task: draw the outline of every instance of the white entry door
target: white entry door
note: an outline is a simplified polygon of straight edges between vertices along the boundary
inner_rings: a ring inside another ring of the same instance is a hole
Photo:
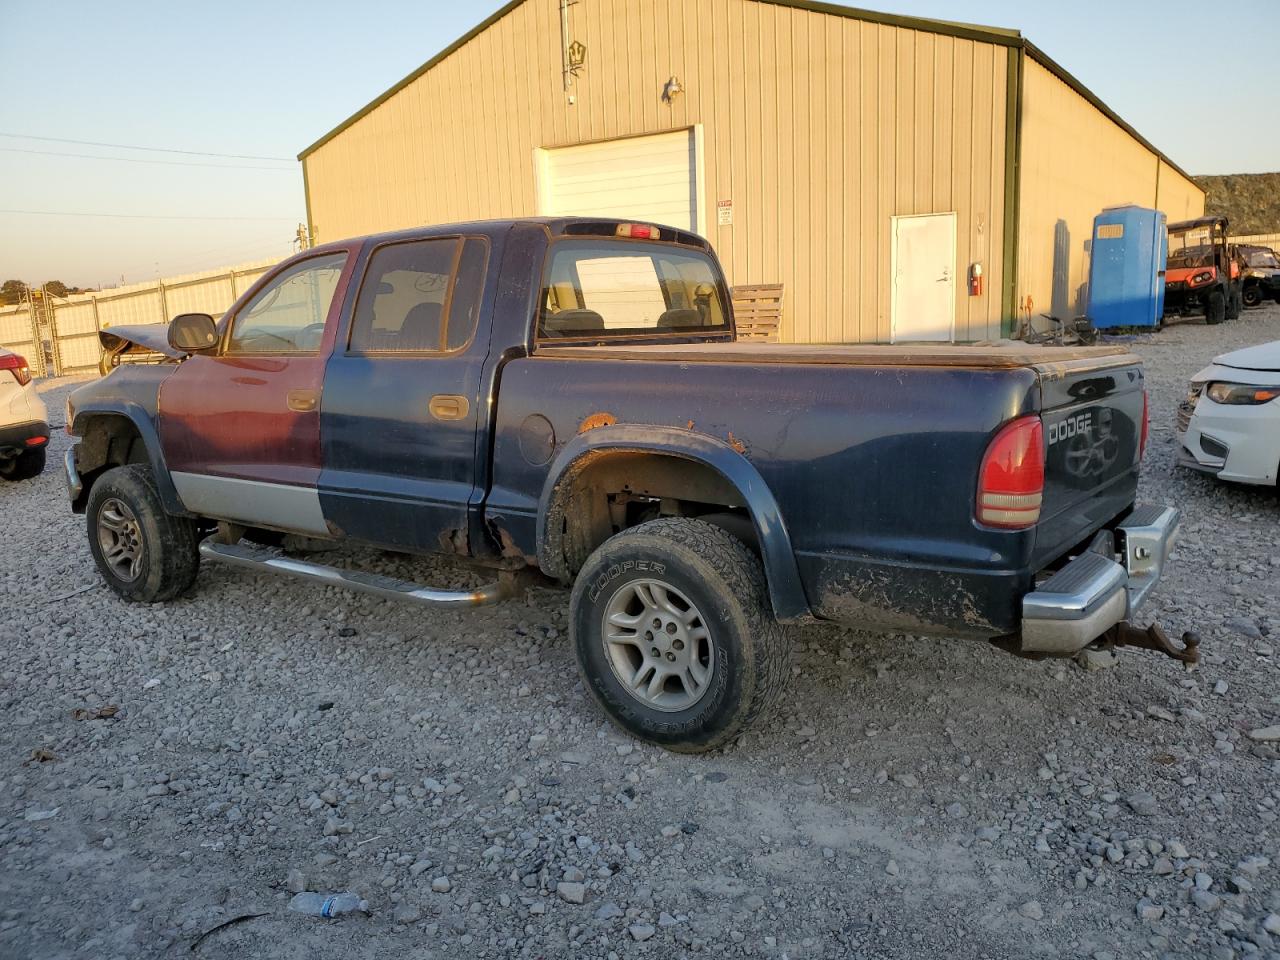
[[[893,217],[892,222],[892,263],[891,342],[950,342],[955,340],[956,253],[956,213]]]
[[[539,214],[546,216],[576,216],[615,217],[672,226],[684,230],[700,231],[697,194],[697,140],[695,128],[660,134],[626,138],[538,151],[539,182],[538,187]]]

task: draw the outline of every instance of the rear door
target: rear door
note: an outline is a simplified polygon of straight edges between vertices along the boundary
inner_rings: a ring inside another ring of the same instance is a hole
[[[191,356],[163,382],[159,404],[159,429],[162,448],[177,491],[188,509],[204,516],[293,531],[327,534],[317,491],[321,463],[320,406],[324,366],[334,342],[343,293],[355,259],[350,247],[329,248],[284,264],[230,316],[217,354]]]
[[[324,468],[319,481],[325,518],[348,537],[409,550],[467,552],[468,511],[476,487],[477,429],[489,412],[481,394],[482,373],[489,348],[488,323],[480,323],[491,244],[484,236],[451,236],[386,242],[372,249],[357,291],[351,317],[327,366],[320,418]]]

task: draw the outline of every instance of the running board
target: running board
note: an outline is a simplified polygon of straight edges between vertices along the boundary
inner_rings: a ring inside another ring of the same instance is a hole
[[[388,599],[404,600],[422,605],[469,608],[492,604],[508,598],[514,593],[514,578],[508,578],[472,591],[439,590],[381,575],[355,570],[348,570],[286,557],[279,550],[244,543],[228,544],[209,538],[199,544],[199,554],[206,559],[259,572],[282,574],[329,586],[336,586]]]

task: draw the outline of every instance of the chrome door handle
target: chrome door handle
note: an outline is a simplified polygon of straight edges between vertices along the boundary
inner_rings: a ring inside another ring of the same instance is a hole
[[[466,397],[458,395],[435,395],[430,400],[428,410],[435,419],[443,421],[453,421],[465,419],[469,412],[469,403]]]

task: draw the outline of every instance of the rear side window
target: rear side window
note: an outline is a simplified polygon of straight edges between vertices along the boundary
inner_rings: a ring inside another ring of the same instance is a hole
[[[352,353],[437,354],[458,350],[470,343],[477,326],[487,254],[486,241],[476,238],[444,238],[389,244],[375,250],[369,262],[355,307],[349,348]]]
[[[550,339],[728,332],[729,314],[723,301],[717,274],[708,255],[670,245],[629,241],[573,241],[560,241],[553,246],[543,285],[538,337]]]

